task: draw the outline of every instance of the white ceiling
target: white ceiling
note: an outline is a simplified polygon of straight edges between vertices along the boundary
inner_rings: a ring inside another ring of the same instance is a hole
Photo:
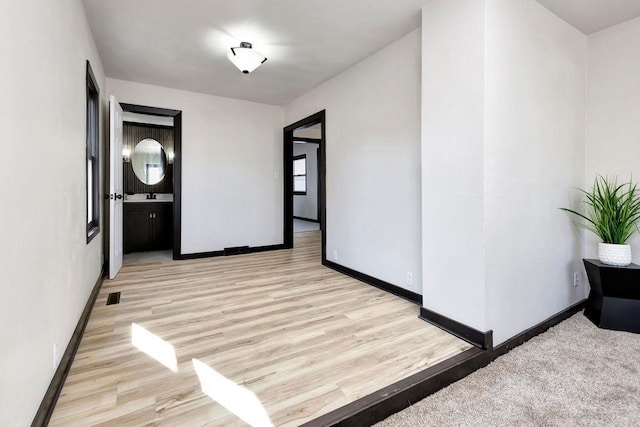
[[[84,0],[89,22],[108,77],[276,105],[284,105],[420,26],[420,9],[428,0],[135,0]],[[587,34],[640,16],[640,0],[537,0],[546,8]],[[251,42],[256,49],[268,57],[268,61],[251,74],[243,75],[225,57],[230,46],[238,46],[241,41]]]
[[[640,0],[539,0],[537,1],[561,18],[587,35],[640,16]]]
[[[108,77],[277,105],[284,105],[326,80],[338,74],[419,26],[421,7],[429,0],[118,0],[84,0],[87,16]],[[247,40],[269,60],[251,74],[243,75],[226,59],[227,49]]]

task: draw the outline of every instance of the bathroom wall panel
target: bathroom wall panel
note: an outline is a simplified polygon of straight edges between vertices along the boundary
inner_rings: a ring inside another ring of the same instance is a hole
[[[123,150],[128,150],[132,153],[137,143],[146,138],[151,138],[159,142],[164,149],[167,155],[174,152],[174,133],[173,128],[140,124],[125,122],[123,128]],[[136,176],[133,170],[131,162],[125,162],[123,166],[124,180],[124,189],[125,193],[173,193],[173,165],[169,164],[166,171],[165,176],[162,181],[154,185],[147,185],[140,181]]]

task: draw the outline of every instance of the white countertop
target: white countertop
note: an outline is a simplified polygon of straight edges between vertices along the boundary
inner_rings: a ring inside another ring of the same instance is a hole
[[[135,199],[131,200],[124,200],[124,203],[173,203],[173,200],[169,199]]]
[[[158,193],[154,194],[155,198],[151,199],[147,198],[148,194],[146,193],[137,193],[139,194],[125,195],[124,198],[124,203],[168,203],[173,202],[173,193]]]

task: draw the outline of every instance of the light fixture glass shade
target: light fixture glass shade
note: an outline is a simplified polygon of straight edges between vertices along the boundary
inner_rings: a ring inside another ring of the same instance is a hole
[[[232,47],[227,55],[230,61],[241,71],[246,74],[252,72],[268,59],[252,48],[251,44],[246,42],[242,42],[239,47]]]

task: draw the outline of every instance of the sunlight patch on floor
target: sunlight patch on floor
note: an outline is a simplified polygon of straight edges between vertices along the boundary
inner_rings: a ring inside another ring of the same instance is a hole
[[[272,427],[273,425],[266,410],[255,394],[251,391],[243,387],[228,379],[197,359],[191,359],[200,382],[202,391],[215,401],[253,427]]]
[[[177,373],[177,360],[174,347],[168,342],[160,338],[154,334],[148,331],[143,327],[135,323],[132,323],[131,332],[131,340],[133,345],[168,368]]]

